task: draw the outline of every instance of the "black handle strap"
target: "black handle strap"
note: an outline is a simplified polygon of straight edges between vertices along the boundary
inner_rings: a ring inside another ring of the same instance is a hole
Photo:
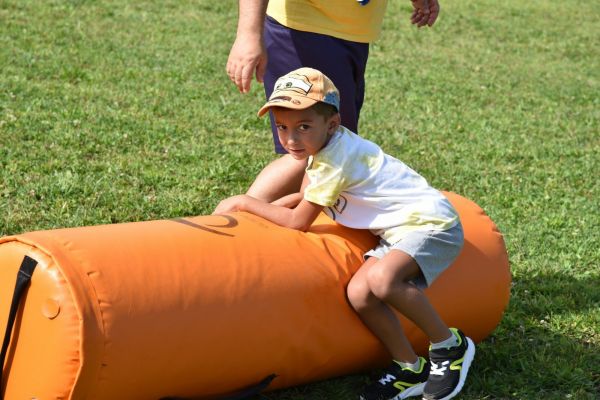
[[[271,374],[265,378],[257,384],[250,387],[242,390],[226,397],[221,398],[218,400],[244,400],[249,398],[258,394],[269,386],[269,384],[278,376],[275,374]],[[203,400],[200,398],[192,398],[170,397],[164,397],[159,400]]]
[[[4,399],[4,393],[1,392],[4,364],[10,341],[14,324],[21,300],[25,291],[29,284],[33,273],[37,265],[37,261],[27,256],[25,256],[18,271],[16,282],[7,323],[6,330],[0,356],[0,367],[2,368],[0,371],[0,400]]]

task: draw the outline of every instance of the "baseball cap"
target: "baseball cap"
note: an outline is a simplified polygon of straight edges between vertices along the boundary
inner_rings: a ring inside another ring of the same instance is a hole
[[[279,78],[274,85],[274,90],[269,99],[260,109],[258,112],[259,117],[263,116],[269,109],[274,106],[300,110],[305,109],[319,102],[321,102],[332,105],[339,111],[339,105],[340,99],[339,92],[331,80],[321,72],[315,69],[304,67],[293,71]]]

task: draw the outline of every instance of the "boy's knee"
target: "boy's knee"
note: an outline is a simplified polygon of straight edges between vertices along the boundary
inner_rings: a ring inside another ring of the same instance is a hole
[[[347,296],[350,303],[355,310],[359,312],[368,308],[372,300],[372,295],[370,291],[366,281],[362,280],[351,280],[347,288]]]
[[[389,299],[392,295],[394,287],[394,277],[389,274],[385,268],[379,268],[375,266],[369,270],[367,274],[367,284],[374,296],[381,300]]]

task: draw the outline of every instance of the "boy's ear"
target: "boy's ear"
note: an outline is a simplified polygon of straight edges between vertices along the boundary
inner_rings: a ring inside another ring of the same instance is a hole
[[[329,134],[333,134],[337,129],[341,123],[341,117],[339,112],[338,112],[329,119],[328,126],[328,132]]]

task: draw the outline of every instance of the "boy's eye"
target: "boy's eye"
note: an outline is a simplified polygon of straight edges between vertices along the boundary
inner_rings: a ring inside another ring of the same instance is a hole
[[[299,129],[302,130],[307,130],[311,127],[310,126],[306,124],[303,124],[299,126]]]
[[[286,126],[284,125],[279,124],[275,126],[277,127],[277,129],[281,131],[285,130],[286,128]]]

